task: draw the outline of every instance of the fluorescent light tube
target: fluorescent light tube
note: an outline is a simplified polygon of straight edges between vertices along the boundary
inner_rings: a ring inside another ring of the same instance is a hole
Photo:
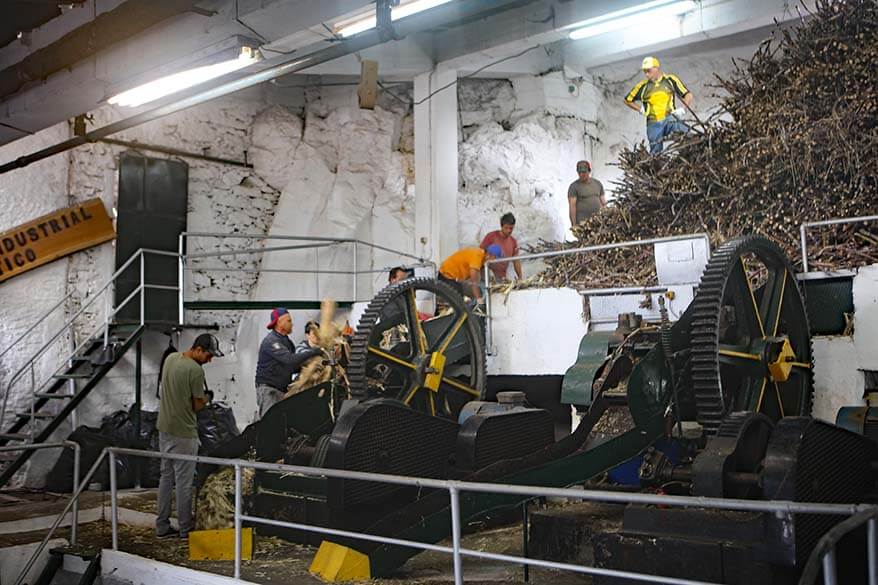
[[[431,9],[451,1],[452,0],[415,0],[402,4],[396,7],[391,10],[391,20],[395,21],[423,11]],[[343,37],[348,37],[376,27],[377,21],[375,14],[346,24],[337,30],[337,34]]]
[[[240,53],[237,58],[209,65],[192,68],[154,80],[118,94],[108,99],[109,104],[129,107],[135,107],[167,96],[244,68],[258,61],[257,52],[249,47],[242,47]]]
[[[591,37],[610,32],[641,26],[649,26],[658,18],[679,15],[693,9],[698,5],[692,0],[677,1],[661,0],[655,0],[634,7],[610,13],[580,22],[569,28],[574,28],[569,35],[570,39],[577,40]]]

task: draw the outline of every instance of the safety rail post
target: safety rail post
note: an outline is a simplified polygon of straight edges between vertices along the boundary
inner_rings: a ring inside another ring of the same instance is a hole
[[[353,245],[354,249],[353,258],[353,300],[354,302],[358,301],[358,281],[359,277],[358,266],[358,242],[354,240]]]
[[[835,546],[834,546],[824,553],[822,561],[824,581],[825,585],[837,585],[836,560],[836,555]]]
[[[67,441],[71,446],[74,452],[73,478],[72,487],[73,492],[76,492],[79,486],[80,477],[81,455],[81,448],[78,443],[71,441]],[[70,536],[71,545],[76,545],[77,542],[78,532],[79,500],[75,498],[72,505],[72,512]]]
[[[111,519],[112,549],[118,551],[118,526],[117,503],[117,492],[116,457],[115,452],[111,450],[109,453],[109,470],[111,501]]]
[[[234,565],[234,579],[240,579],[241,569],[242,546],[241,529],[242,489],[241,466],[236,463],[234,467],[235,475],[234,531],[234,546],[235,550]]]
[[[185,233],[181,233],[178,238],[178,324],[183,325],[185,321],[184,318],[184,307],[185,271],[184,259],[185,241],[184,243]]]
[[[802,263],[803,267],[802,271],[805,273],[809,272],[808,265],[807,254],[806,231],[806,224],[800,224],[800,243],[802,255]]]
[[[485,296],[486,342],[486,354],[491,356],[493,349],[493,322],[491,310],[491,298],[489,274],[489,263],[485,263],[483,267],[486,287]]]
[[[450,498],[451,510],[451,515],[453,559],[453,566],[455,585],[462,585],[463,581],[462,574],[460,546],[460,538],[461,540],[459,490],[453,483],[448,486]]]
[[[139,267],[140,277],[140,324],[142,327],[145,323],[145,297],[146,293],[145,272],[145,255],[142,249],[139,251],[140,257]]]
[[[867,523],[868,568],[869,580],[869,585],[878,585],[878,518],[872,517]]]

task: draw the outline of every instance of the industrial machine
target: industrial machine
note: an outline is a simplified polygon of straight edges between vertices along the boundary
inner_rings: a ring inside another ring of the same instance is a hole
[[[626,315],[597,360],[593,349],[583,352],[564,386],[587,397],[579,426],[569,435],[556,442],[548,412],[528,406],[515,394],[495,403],[484,402],[484,352],[479,321],[451,288],[428,279],[410,279],[385,288],[368,306],[352,340],[348,375],[351,399],[343,401],[332,381],[278,403],[259,424],[257,457],[264,460],[284,460],[321,467],[424,477],[556,487],[579,484],[634,460],[642,487],[658,486],[668,492],[742,498],[861,503],[875,490],[876,447],[859,435],[809,418],[812,396],[811,347],[804,301],[789,263],[777,246],[757,235],[732,239],[718,248],[707,264],[693,301],[675,323],[662,307],[657,323]],[[362,481],[261,472],[256,475],[256,513],[273,518],[425,542],[436,542],[449,535],[448,493]],[[757,558],[777,574],[793,575],[822,533],[837,520],[801,516],[759,517],[739,525],[746,558]],[[389,575],[417,551],[408,548],[343,538],[324,539],[312,532],[273,528],[274,533],[302,542],[322,543],[315,570],[331,580],[346,561],[356,559],[363,578]],[[496,509],[520,506],[523,496],[462,492],[459,510],[464,523]],[[650,532],[645,526],[671,526],[649,509],[637,517],[639,539]],[[622,410],[626,423],[594,440],[608,414]],[[440,316],[426,318],[419,309],[427,295],[436,299]],[[603,561],[608,566],[632,553],[634,539],[618,543],[619,554]],[[659,440],[676,444],[674,457],[654,447]],[[703,519],[689,517],[676,523],[704,527]]]

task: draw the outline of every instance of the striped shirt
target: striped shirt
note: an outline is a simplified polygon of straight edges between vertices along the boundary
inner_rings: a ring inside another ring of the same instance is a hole
[[[625,101],[630,102],[641,101],[646,108],[647,124],[663,120],[676,108],[675,97],[678,95],[683,98],[689,91],[677,76],[670,74],[662,74],[660,78],[654,82],[647,79],[642,80],[627,94]]]

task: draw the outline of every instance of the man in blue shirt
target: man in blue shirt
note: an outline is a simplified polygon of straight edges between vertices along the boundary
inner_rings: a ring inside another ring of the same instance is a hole
[[[319,348],[296,353],[295,345],[288,337],[292,330],[292,317],[285,308],[276,308],[272,312],[267,328],[271,330],[262,341],[259,350],[255,379],[260,419],[275,404],[283,398],[294,374],[299,372],[303,364],[313,357],[323,353]]]

